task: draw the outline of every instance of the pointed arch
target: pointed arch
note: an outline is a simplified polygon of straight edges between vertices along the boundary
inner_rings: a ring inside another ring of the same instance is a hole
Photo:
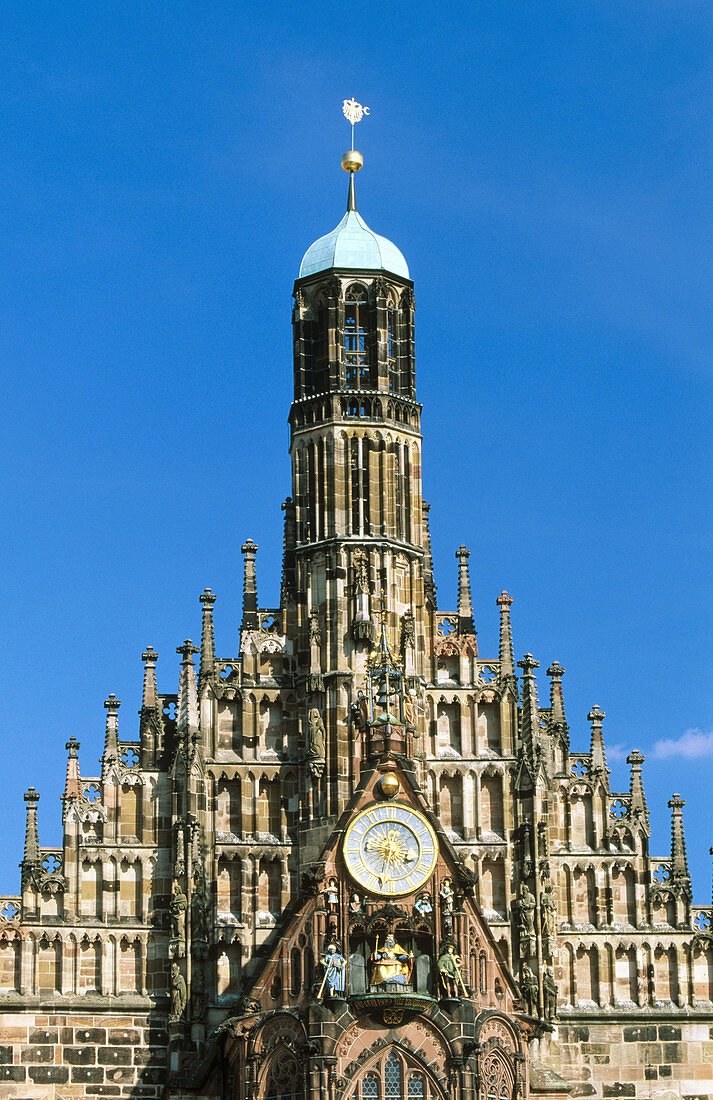
[[[446,1100],[442,1087],[429,1066],[417,1053],[393,1043],[381,1048],[366,1061],[345,1094],[345,1100]]]

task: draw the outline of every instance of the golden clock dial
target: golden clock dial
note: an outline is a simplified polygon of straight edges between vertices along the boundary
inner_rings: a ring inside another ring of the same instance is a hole
[[[392,896],[403,896],[421,889],[434,871],[438,850],[436,835],[424,815],[410,807],[399,803],[380,803],[361,811],[348,825],[343,844],[343,854],[347,869],[353,879],[370,893]]]

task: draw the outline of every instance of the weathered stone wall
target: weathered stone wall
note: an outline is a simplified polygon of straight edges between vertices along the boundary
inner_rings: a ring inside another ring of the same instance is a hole
[[[557,1024],[554,1033],[535,1042],[532,1056],[544,1062],[573,1084],[572,1096],[642,1100],[696,1100],[713,1097],[713,1028],[710,1017],[705,1021],[683,1020],[679,1017],[657,1016],[626,1018],[617,1017],[605,1022],[582,1019]]]
[[[0,1100],[78,1100],[90,1097],[130,1097],[143,1100],[159,1100],[165,1080],[166,1053],[168,1039],[165,1026],[158,1017],[153,1021],[151,1013],[142,1015],[112,1013],[58,1014],[23,1011],[0,1013]]]

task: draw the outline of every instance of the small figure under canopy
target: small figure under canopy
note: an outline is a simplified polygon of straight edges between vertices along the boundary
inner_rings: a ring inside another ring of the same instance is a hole
[[[442,992],[446,998],[457,998],[467,995],[460,970],[461,960],[460,956],[456,954],[454,944],[448,941],[442,946],[437,965]]]
[[[324,976],[318,994],[318,1000],[324,995],[329,998],[343,996],[345,988],[346,959],[341,953],[335,943],[330,943],[321,959],[324,970]]]
[[[376,987],[389,983],[408,984],[413,966],[413,951],[406,952],[402,946],[398,944],[393,933],[388,933],[380,950],[377,936],[375,948],[371,955],[371,985]]]

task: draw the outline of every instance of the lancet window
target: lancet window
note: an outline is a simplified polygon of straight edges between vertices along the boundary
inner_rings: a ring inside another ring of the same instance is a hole
[[[263,1093],[264,1100],[303,1100],[304,1094],[304,1076],[302,1068],[296,1057],[285,1047],[279,1046],[271,1058],[267,1071]]]
[[[368,345],[369,327],[369,307],[365,291],[359,287],[353,287],[347,291],[345,305],[344,340],[346,389],[376,389],[376,381],[375,372],[370,361],[370,350]]]

